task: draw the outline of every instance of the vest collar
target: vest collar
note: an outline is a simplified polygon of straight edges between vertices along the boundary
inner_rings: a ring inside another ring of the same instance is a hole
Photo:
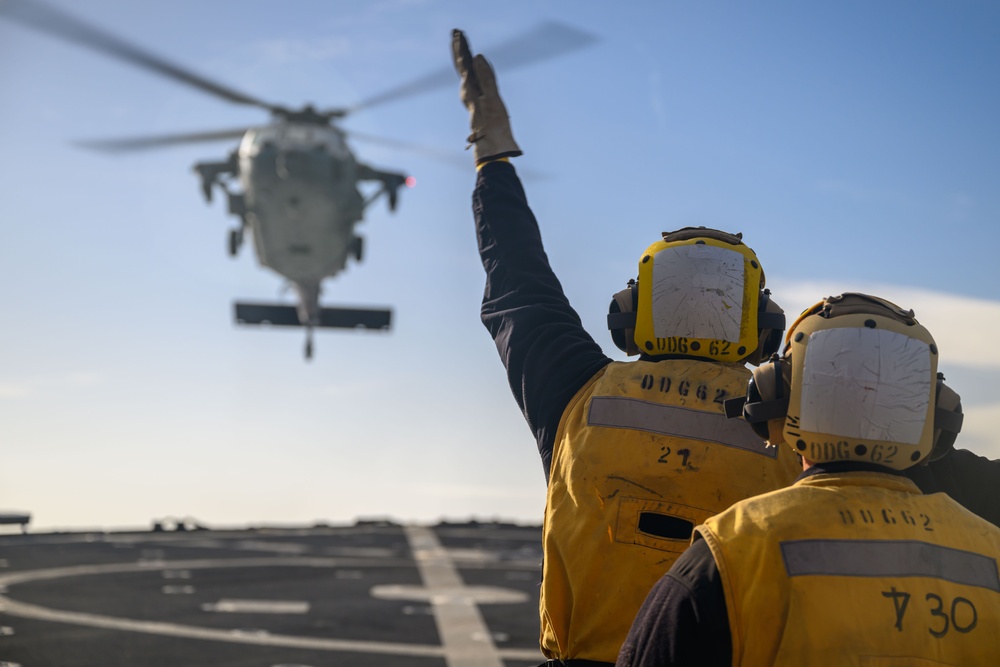
[[[868,463],[844,461],[817,464],[804,471],[795,482],[795,486],[875,486],[917,494],[922,493],[915,483],[905,476],[904,471],[899,471]]]

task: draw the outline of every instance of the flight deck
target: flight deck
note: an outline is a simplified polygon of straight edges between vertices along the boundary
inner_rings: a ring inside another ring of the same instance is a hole
[[[538,597],[541,561],[540,527],[476,522],[416,526],[379,521],[343,526],[233,530],[188,529],[183,523],[161,531],[18,534],[0,535],[0,667],[142,665],[152,667],[183,665],[314,667],[333,665],[525,667],[544,660],[538,649]]]

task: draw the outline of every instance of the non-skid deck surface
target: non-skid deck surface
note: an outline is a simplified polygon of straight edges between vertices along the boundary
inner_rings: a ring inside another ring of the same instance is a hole
[[[320,667],[331,665],[411,665],[417,667],[519,667],[538,664],[538,587],[541,558],[539,527],[474,523],[404,526],[377,523],[352,526],[228,531],[200,530],[156,532],[0,535],[0,667],[69,667],[125,665],[160,666]]]

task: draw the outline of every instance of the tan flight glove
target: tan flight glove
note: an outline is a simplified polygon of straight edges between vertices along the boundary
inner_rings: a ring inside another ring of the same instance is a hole
[[[492,68],[484,56],[480,54],[473,57],[464,34],[455,28],[452,34],[452,53],[456,69],[461,78],[460,98],[470,113],[471,133],[467,140],[473,148],[476,164],[480,165],[490,160],[523,155],[513,137],[506,108],[500,96]]]

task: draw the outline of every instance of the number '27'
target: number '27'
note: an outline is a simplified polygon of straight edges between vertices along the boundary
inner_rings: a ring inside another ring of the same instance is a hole
[[[677,450],[676,454],[682,457],[681,466],[687,466],[690,453],[690,449],[683,449]],[[671,463],[668,459],[672,452],[671,448],[667,447],[663,450],[663,454],[658,459],[658,463]]]

